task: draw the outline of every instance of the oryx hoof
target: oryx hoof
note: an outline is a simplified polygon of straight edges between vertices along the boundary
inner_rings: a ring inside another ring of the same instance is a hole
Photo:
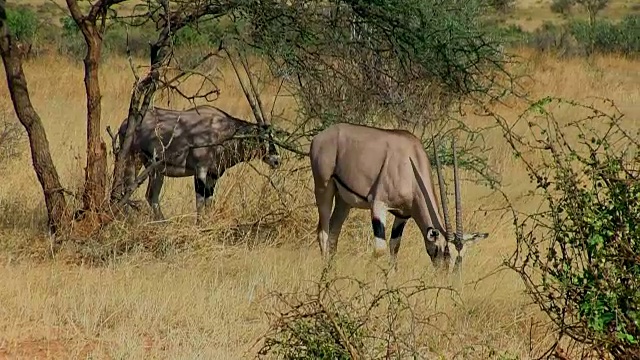
[[[384,255],[388,252],[388,250],[386,242],[382,239],[376,238],[374,241],[374,245],[373,256],[374,258],[378,258]]]

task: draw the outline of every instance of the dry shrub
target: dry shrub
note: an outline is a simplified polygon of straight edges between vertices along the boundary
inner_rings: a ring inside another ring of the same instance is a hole
[[[457,335],[441,325],[447,320],[447,314],[433,310],[426,313],[417,309],[426,297],[435,298],[435,304],[442,298],[459,304],[459,294],[451,287],[428,284],[423,279],[413,279],[398,285],[392,285],[388,272],[382,271],[384,285],[378,285],[348,276],[337,277],[330,274],[330,267],[325,267],[318,281],[305,290],[293,293],[275,292],[271,294],[276,300],[276,310],[270,312],[270,328],[262,340],[262,345],[258,353],[258,358],[300,359],[427,359],[441,354],[432,344],[434,338],[443,337],[451,339]],[[488,344],[477,345],[469,342],[463,346],[465,355],[473,354],[486,359],[490,358],[507,359],[508,354],[496,351]]]
[[[0,112],[0,171],[11,160],[17,158],[22,154],[23,148],[24,133],[22,127],[14,119],[9,117],[6,112]]]

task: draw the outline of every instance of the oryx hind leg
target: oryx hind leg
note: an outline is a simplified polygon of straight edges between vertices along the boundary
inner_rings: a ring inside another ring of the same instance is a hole
[[[318,213],[317,238],[321,253],[325,260],[329,259],[330,254],[329,239],[330,221],[332,210],[334,197],[337,191],[335,183],[333,181],[329,181],[325,186],[321,187],[316,185],[315,190],[315,196]]]
[[[333,211],[331,215],[329,227],[328,248],[330,255],[332,255],[336,253],[338,239],[341,232],[342,227],[351,210],[351,206],[341,198],[338,192],[336,192],[334,197],[335,203]]]
[[[378,257],[382,255],[386,252],[387,247],[385,233],[385,222],[386,218],[387,206],[383,203],[379,201],[373,200],[371,208],[371,222],[373,230],[374,236],[374,257]]]
[[[406,218],[395,216],[394,221],[392,226],[391,237],[389,242],[390,252],[390,263],[393,270],[397,270],[397,256],[401,243],[404,228],[409,218]]]
[[[159,202],[159,198],[161,190],[163,185],[164,175],[159,172],[154,170],[150,172],[148,182],[146,193],[146,199],[152,210],[154,220],[164,220],[164,216],[161,210]]]

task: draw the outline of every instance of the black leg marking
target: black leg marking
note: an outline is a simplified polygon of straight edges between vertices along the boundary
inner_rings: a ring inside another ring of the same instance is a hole
[[[196,177],[195,176],[195,181],[194,186],[195,184],[195,190],[198,195],[206,199],[207,198],[211,197],[213,195],[214,187],[207,184]]]
[[[406,222],[401,222],[397,227],[393,228],[392,227],[391,238],[393,239],[401,237],[405,226],[406,224]]]
[[[374,235],[376,238],[385,239],[385,231],[384,224],[377,218],[373,218],[372,220],[372,224]]]

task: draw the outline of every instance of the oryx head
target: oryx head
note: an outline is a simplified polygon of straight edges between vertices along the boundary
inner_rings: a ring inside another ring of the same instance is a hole
[[[457,156],[454,139],[452,142],[452,151],[454,175],[455,205],[456,231],[454,232],[452,228],[448,210],[446,191],[442,174],[442,169],[440,160],[437,151],[437,144],[432,136],[432,141],[441,202],[445,228],[445,234],[442,234],[436,229],[432,227],[425,237],[425,242],[431,242],[435,244],[434,251],[428,252],[434,266],[438,270],[448,271],[451,256],[448,244],[453,243],[458,253],[457,254],[454,267],[454,271],[459,271],[462,260],[462,250],[465,243],[473,242],[488,237],[488,233],[463,233],[462,218],[462,213]],[[418,171],[412,162],[413,169],[423,194],[428,194],[426,187]],[[437,212],[437,204],[435,204],[435,200],[425,196],[428,207]]]

